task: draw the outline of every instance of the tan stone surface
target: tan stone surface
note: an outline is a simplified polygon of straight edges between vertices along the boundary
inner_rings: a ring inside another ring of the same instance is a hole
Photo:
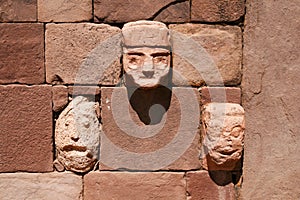
[[[244,15],[245,11],[245,1],[243,0],[194,0],[192,1],[191,12],[191,17],[192,21],[211,22],[222,22],[235,21],[239,19]]]
[[[92,172],[84,176],[84,194],[85,200],[104,199],[116,199],[121,200],[136,199],[151,200],[149,199],[166,200],[186,200],[185,189],[184,173],[175,173],[171,172],[163,173],[153,173],[139,172],[135,173],[131,172]]]
[[[240,83],[241,79],[241,70],[242,48],[242,33],[240,28],[236,26],[202,25],[204,24],[180,24],[176,25],[170,25],[169,28],[174,31],[184,34],[184,38],[189,38],[193,43],[201,45],[200,47],[204,48],[214,63],[213,68],[219,72],[221,79],[211,74],[216,72],[210,71],[198,72],[202,69],[197,70],[188,59],[187,61],[175,54],[176,52],[183,48],[179,45],[173,49],[173,69],[182,76],[185,77],[186,81],[177,78],[173,74],[173,83],[176,85],[184,85],[201,86],[205,80],[208,85],[236,85]],[[202,55],[198,55],[196,50],[192,48],[188,50],[192,56],[197,57],[205,55],[204,52]],[[182,45],[186,45],[184,42]]]
[[[90,101],[85,97],[81,96],[76,96],[70,103],[59,116],[56,122],[55,133],[56,157],[59,162],[68,170],[76,172],[86,172],[92,169],[94,165],[99,158],[100,132],[100,125],[96,113],[96,102]]]
[[[23,171],[36,172],[47,172],[53,170],[52,164],[53,160],[52,135],[52,109],[51,86],[47,86],[43,85],[39,86],[32,86],[11,85],[7,86],[0,86],[0,136],[1,140],[0,145],[0,172],[7,172]]]
[[[190,5],[189,1],[185,1],[183,2],[179,2],[175,4],[173,4],[162,10],[154,19],[155,21],[159,21],[167,23],[174,22],[189,22],[190,20]]]
[[[300,198],[300,187],[298,187],[300,178],[300,147],[299,143],[300,139],[300,126],[299,122],[300,110],[300,97],[299,93],[300,89],[299,79],[300,75],[300,64],[299,49],[300,45],[299,34],[299,28],[300,8],[299,1],[295,0],[286,1],[282,0],[274,1],[251,0],[247,2],[247,10],[245,26],[244,66],[242,87],[243,95],[243,104],[246,113],[245,152],[244,156],[242,193],[243,199],[251,199],[255,200],[264,199],[284,199],[291,200]]]
[[[55,199],[72,200],[80,200],[82,195],[82,178],[79,176],[72,173],[59,173],[53,172],[55,173],[10,173],[0,174],[0,200],[18,200],[22,199],[41,200],[51,200]]]
[[[45,73],[44,64],[44,31],[43,24],[15,23],[2,23],[0,26],[0,83],[15,83],[38,84],[45,82],[44,71]]]
[[[236,87],[202,87],[200,91],[201,97],[201,104],[203,105],[211,102],[228,103],[233,103],[240,104],[241,102],[241,89]]]
[[[68,88],[65,86],[56,86],[52,87],[52,97],[53,107],[53,111],[58,112],[62,110],[68,103]]]
[[[0,21],[3,22],[9,22],[14,21],[12,22],[36,21],[37,17],[36,15],[37,11],[37,0],[2,0],[0,4]]]
[[[120,39],[116,38],[112,39],[112,37],[120,32],[120,28],[109,26],[110,25],[85,23],[75,24],[65,23],[67,24],[46,24],[46,50],[45,54],[46,62],[46,79],[48,83],[63,83],[70,84],[75,82],[85,84],[98,84],[100,81],[102,84],[113,85],[118,83],[121,71],[120,60]],[[92,51],[95,47],[96,49]]]
[[[66,1],[62,0],[54,0],[50,1],[46,0],[37,0],[38,2],[38,20],[41,22],[71,22],[88,21],[93,18],[92,17],[92,1],[88,0],[70,0]]]
[[[125,22],[134,21],[144,19],[150,19],[158,15],[163,13],[162,8],[167,9],[171,7],[175,4],[176,5],[182,3],[180,1],[176,4],[176,0],[155,0],[151,1],[137,0],[131,0],[127,1],[119,0],[114,1],[104,0],[95,0],[94,5],[94,10],[95,16],[98,21],[107,23],[116,22],[120,23]],[[177,19],[177,17],[174,18]]]
[[[193,172],[189,172],[186,174],[187,184],[188,200],[234,200],[235,198],[234,190],[234,186],[231,182],[225,185],[217,185],[213,179],[212,179],[207,171],[202,170],[202,171]]]
[[[101,163],[100,170],[111,169],[119,169],[126,168],[132,170],[157,170],[161,169],[170,170],[188,170],[200,168],[199,153],[199,116],[200,112],[199,107],[199,94],[196,89],[188,88],[173,88],[172,92],[173,94],[171,100],[167,91],[158,87],[155,92],[149,95],[150,91],[142,90],[134,93],[129,105],[126,88],[102,88],[101,95],[101,112],[103,128],[103,134],[101,138],[101,148],[100,153]],[[162,112],[163,107],[168,111],[160,118],[158,113]]]

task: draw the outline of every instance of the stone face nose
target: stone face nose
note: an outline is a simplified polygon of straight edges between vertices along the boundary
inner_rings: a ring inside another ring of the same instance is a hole
[[[154,74],[154,70],[152,69],[146,70],[148,69],[145,70],[144,68],[142,72],[146,78],[152,78]]]

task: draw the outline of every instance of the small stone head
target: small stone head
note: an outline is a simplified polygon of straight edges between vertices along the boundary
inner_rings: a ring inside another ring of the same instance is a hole
[[[169,82],[170,70],[171,50],[169,31],[167,27],[162,22],[148,21],[142,21],[132,22],[125,24],[122,30],[123,42],[122,49],[123,47],[123,66],[125,74],[125,85],[128,87],[137,87],[145,89],[150,89],[162,85],[167,86]]]
[[[95,109],[95,102],[89,102],[87,98],[81,96],[77,96],[72,101],[64,110],[60,115],[56,123],[55,135],[55,139],[57,159],[66,169],[76,172],[86,172],[92,169],[98,158],[99,153],[100,127],[97,117]]]
[[[210,103],[205,105],[202,114],[202,124],[204,132],[204,144],[212,161],[218,165],[222,165],[226,164],[227,166],[234,165],[241,158],[244,142],[244,131],[245,127],[244,110],[239,104],[227,103]]]

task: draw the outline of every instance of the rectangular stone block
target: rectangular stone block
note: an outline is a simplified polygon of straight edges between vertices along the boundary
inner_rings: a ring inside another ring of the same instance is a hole
[[[168,89],[162,88],[158,88],[154,91],[140,90],[134,92],[128,101],[128,96],[132,91],[123,87],[119,88],[102,88],[101,93],[101,113],[103,128],[103,132],[101,139],[100,155],[101,159],[100,170],[114,169],[119,170],[125,169],[132,170],[191,170],[200,168],[199,153],[199,128],[200,112],[199,93],[196,89],[188,88],[173,88],[171,93]]]
[[[0,26],[0,83],[15,83],[36,84],[44,83],[45,79],[44,72],[45,74],[44,63],[44,31],[43,24],[15,23],[2,23]]]
[[[10,173],[0,174],[0,200],[6,200],[35,199],[51,200],[55,199],[74,200],[81,200],[82,194],[82,180],[81,176],[76,175],[72,173],[60,173],[55,172],[51,173]]]
[[[217,177],[214,177],[214,175],[210,175],[207,171],[202,170],[200,171],[188,172],[186,175],[188,199],[191,200],[216,200],[220,199],[225,200],[233,200],[235,199],[235,195],[234,186],[231,182],[226,184],[228,177],[224,177],[220,174],[216,173]]]
[[[0,21],[3,22],[27,22],[36,21],[37,17],[36,15],[37,11],[37,0],[13,0],[15,1],[9,0],[2,0],[0,4]]]
[[[38,20],[41,22],[73,22],[88,21],[93,18],[92,17],[92,1],[90,0],[70,0],[66,1],[62,0],[54,0],[50,1],[44,0],[38,0]]]
[[[160,12],[159,13],[154,19],[155,21],[159,21],[167,23],[189,22],[190,20],[190,3],[189,1],[185,1],[183,2],[177,2],[176,4],[172,4],[167,7]]]
[[[202,87],[200,91],[201,97],[201,104],[203,105],[211,102],[226,103],[235,103],[240,104],[241,102],[241,89],[236,87]]]
[[[74,96],[79,95],[89,95],[93,96],[100,95],[101,91],[100,87],[96,86],[68,86],[68,91],[69,95],[73,96],[74,94]]]
[[[242,34],[241,29],[237,26],[204,25],[202,24],[178,24],[168,26],[173,32],[173,83],[178,86],[188,85],[195,86],[202,86],[205,82],[208,86],[237,85],[241,82],[241,70],[242,48]],[[182,37],[185,39],[175,38],[176,32],[184,35],[176,37]],[[187,55],[187,59],[182,57],[183,53]],[[186,48],[186,53],[181,51]],[[196,59],[201,58],[199,61]]]
[[[121,73],[120,57],[121,55],[120,38],[119,40],[120,30],[119,28],[103,24],[80,23],[76,24],[67,23],[63,24],[50,24],[52,23],[46,25],[46,50],[45,54],[46,62],[46,79],[48,83],[57,84],[71,84],[75,83],[80,84],[98,85],[96,84],[114,85],[119,82],[119,77]]]
[[[239,19],[244,15],[245,11],[245,1],[243,0],[194,0],[192,1],[191,12],[191,20],[193,21],[210,22],[228,22],[235,21]]]
[[[125,1],[121,0],[112,1],[106,0],[94,0],[94,6],[95,20],[100,22],[111,23],[116,23],[114,22],[120,23],[140,20],[151,19],[158,17],[159,20],[165,17],[165,21],[180,22],[189,18],[189,9],[187,9],[186,3],[178,2],[175,0],[154,0],[150,1],[136,0]]]
[[[166,200],[186,200],[185,189],[184,173],[176,173],[172,172],[164,173],[151,173],[141,172],[137,173],[129,172],[91,172],[84,176],[84,200],[105,199],[116,199],[120,200],[135,199],[151,200],[149,199]]]
[[[56,112],[62,111],[64,108],[68,103],[68,88],[65,86],[56,86],[52,87],[52,95],[53,111]]]
[[[17,171],[40,172],[47,172],[53,170],[52,164],[53,160],[52,137],[52,103],[51,86],[44,86],[46,85],[35,86],[7,85],[9,86],[0,86],[0,136],[1,140],[0,145],[0,172],[13,172]]]

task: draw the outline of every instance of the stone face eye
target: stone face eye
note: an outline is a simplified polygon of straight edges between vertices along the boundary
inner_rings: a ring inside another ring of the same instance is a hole
[[[136,69],[141,66],[142,61],[142,57],[138,55],[128,55],[127,59],[128,61],[128,67],[131,69]]]

